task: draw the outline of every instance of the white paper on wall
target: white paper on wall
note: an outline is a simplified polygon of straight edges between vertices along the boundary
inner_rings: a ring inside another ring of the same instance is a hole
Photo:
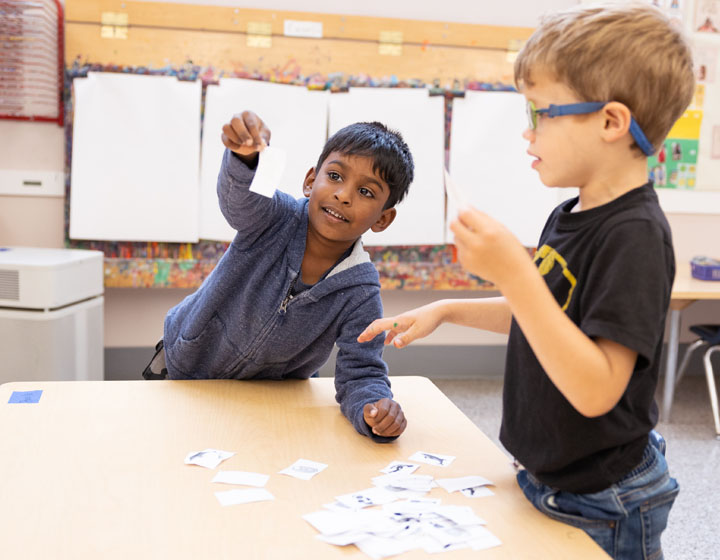
[[[349,93],[335,94],[330,96],[329,130],[330,135],[346,125],[361,121],[379,121],[393,129],[399,130],[409,147],[415,162],[414,180],[407,196],[397,207],[397,218],[383,233],[368,232],[362,237],[365,245],[412,245],[444,243],[444,201],[443,178],[444,154],[444,98],[440,96],[429,96],[426,89],[396,88],[350,88]]]
[[[255,112],[267,125],[271,132],[270,146],[282,148],[286,153],[285,171],[277,188],[297,198],[302,197],[302,184],[307,171],[315,165],[327,138],[327,119],[328,91],[311,91],[304,87],[251,80],[227,78],[221,80],[219,85],[208,85],[206,94],[202,146],[200,200],[200,238],[210,240],[231,241],[235,234],[219,210],[216,187],[224,149],[221,139],[222,126],[230,121],[233,115],[248,110]]]
[[[527,154],[528,142],[521,136],[527,125],[524,96],[514,92],[483,92],[467,91],[465,98],[457,98],[453,100],[450,153],[450,172],[452,179],[462,187],[469,197],[472,205],[503,223],[527,246],[535,246],[544,225],[552,209],[560,202],[575,195],[572,189],[549,188],[543,185],[536,172],[531,167],[532,158]],[[449,200],[448,216],[452,217],[457,213]],[[450,243],[453,233],[448,232]]]
[[[69,236],[75,239],[134,241],[195,242],[198,238],[198,198],[201,92],[201,83],[180,81],[173,77],[90,72],[87,78],[74,79],[74,107]]]

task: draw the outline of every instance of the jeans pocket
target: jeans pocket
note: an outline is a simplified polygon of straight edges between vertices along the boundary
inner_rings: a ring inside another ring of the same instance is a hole
[[[643,558],[646,560],[658,560],[663,557],[661,545],[661,535],[666,527],[670,511],[679,492],[679,487],[674,479],[670,479],[674,487],[669,491],[663,494],[653,497],[640,505],[639,510],[642,526]]]

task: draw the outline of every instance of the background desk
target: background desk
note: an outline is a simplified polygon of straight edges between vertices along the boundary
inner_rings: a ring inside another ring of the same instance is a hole
[[[495,482],[495,497],[471,499],[436,488],[428,496],[441,498],[443,502],[471,506],[504,545],[481,553],[464,550],[447,553],[447,558],[588,560],[608,557],[583,532],[544,517],[526,501],[516,483],[508,458],[425,377],[393,377],[393,392],[408,416],[408,430],[393,444],[380,445],[356,433],[335,402],[332,378],[280,382],[194,381],[164,381],[10,383],[0,387],[0,500],[4,514],[0,529],[0,557],[17,559],[152,558],[208,560],[231,558],[368,558],[354,547],[338,548],[315,539],[316,531],[300,516],[320,509],[335,496],[370,487],[372,478],[392,460],[404,460],[418,450],[454,455],[458,458],[447,468],[423,465],[418,472],[446,478],[479,473]],[[270,474],[267,488],[276,500],[225,507],[220,506],[213,493],[233,487],[210,482],[217,471],[183,464],[186,454],[209,447],[238,452],[217,470],[242,470]],[[330,465],[308,482],[275,473],[301,457]],[[39,404],[7,404],[12,391],[43,389]],[[425,552],[413,551],[400,558],[429,558]]]
[[[698,280],[692,277],[689,264],[686,262],[678,264],[671,296],[669,328],[663,398],[661,416],[663,421],[669,421],[676,380],[676,374],[678,358],[679,336],[682,310],[698,300],[715,300],[720,299],[720,282]]]

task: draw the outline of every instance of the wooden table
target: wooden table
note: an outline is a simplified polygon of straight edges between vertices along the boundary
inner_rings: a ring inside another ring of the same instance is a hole
[[[589,560],[608,557],[584,532],[543,517],[521,494],[508,458],[425,377],[394,377],[392,387],[408,418],[408,430],[394,444],[378,444],[356,433],[334,402],[333,379],[319,378],[303,381],[190,381],[16,382],[0,386],[0,505],[0,557],[11,559],[139,559],[368,558],[353,546],[338,548],[315,539],[316,531],[300,516],[320,509],[335,496],[371,487],[371,479],[392,460],[405,460],[417,450],[457,456],[449,468],[424,465],[416,472],[440,478],[479,474],[495,481],[495,496],[472,499],[434,487],[429,495],[451,504],[470,505],[504,544],[482,552],[463,550],[445,553],[446,558]],[[217,470],[243,470],[271,475],[266,487],[276,500],[222,507],[213,492],[238,487],[210,483]],[[212,447],[238,453],[213,470],[183,464],[187,453]],[[276,473],[301,458],[327,463],[329,467],[308,482]],[[8,404],[12,391],[44,390],[38,404]],[[423,551],[411,551],[398,558],[429,558]]]
[[[696,279],[691,276],[689,263],[680,263],[677,269],[671,296],[669,328],[662,407],[661,412],[661,420],[669,421],[676,380],[679,342],[679,335],[682,311],[694,302],[701,300],[715,300],[720,299],[720,282],[714,281],[705,281]]]

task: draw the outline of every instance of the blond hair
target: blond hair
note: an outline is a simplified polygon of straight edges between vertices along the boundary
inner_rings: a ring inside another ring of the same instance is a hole
[[[617,101],[626,105],[655,149],[659,147],[674,123],[683,113],[691,101],[694,93],[694,80],[691,51],[682,34],[662,12],[648,4],[606,4],[584,5],[553,13],[543,18],[540,26],[528,40],[516,59],[514,69],[516,86],[520,89],[533,84],[533,72],[544,73],[569,87],[584,101]]]

